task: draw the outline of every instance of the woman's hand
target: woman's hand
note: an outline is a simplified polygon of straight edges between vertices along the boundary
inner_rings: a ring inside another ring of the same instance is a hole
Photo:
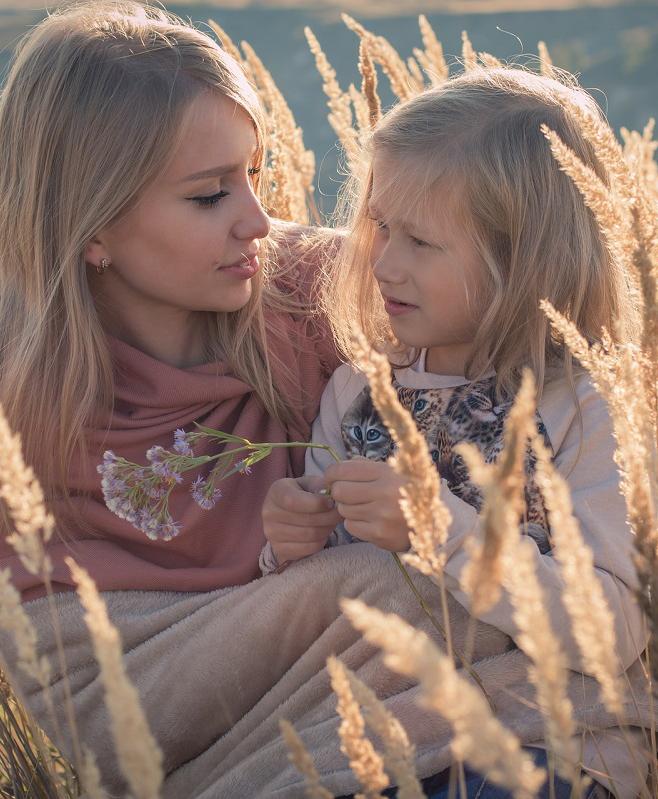
[[[279,480],[272,484],[265,498],[262,513],[265,536],[269,541],[279,564],[300,559],[323,549],[330,534],[341,520],[330,497],[316,493],[324,487],[324,479],[320,477],[304,477],[296,479],[288,478]]]
[[[391,551],[406,551],[409,547],[409,530],[400,507],[400,490],[407,481],[393,470],[391,464],[360,458],[331,465],[324,474],[325,483],[330,489],[336,508],[344,520],[346,530],[358,538]]]

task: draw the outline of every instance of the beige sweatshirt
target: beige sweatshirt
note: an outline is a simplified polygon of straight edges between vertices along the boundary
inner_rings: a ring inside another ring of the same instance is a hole
[[[585,541],[592,550],[595,570],[614,618],[618,653],[623,669],[635,662],[647,643],[644,621],[632,591],[637,581],[632,560],[632,534],[626,520],[625,504],[620,491],[620,479],[613,457],[615,446],[607,406],[584,374],[576,378],[577,407],[566,377],[554,377],[546,383],[538,408],[538,426],[552,449],[554,465],[568,482],[575,514]],[[312,441],[332,446],[342,458],[358,454],[376,458],[390,454],[382,427],[368,417],[368,408],[362,405],[367,392],[365,378],[346,364],[336,370],[324,392],[319,415],[314,423]],[[405,394],[418,424],[428,401],[444,420],[456,414],[474,414],[480,430],[499,430],[505,410],[488,402],[485,391],[463,379],[424,372],[424,354],[414,367],[395,371],[395,379],[399,389],[412,389]],[[636,728],[629,734],[634,750],[632,757],[618,730],[607,730],[583,737],[583,765],[602,783],[612,786],[600,773],[607,772],[614,778],[614,788],[620,797],[630,797],[638,794],[648,761],[644,753],[644,735]],[[442,478],[442,497],[453,518],[445,548],[448,557],[445,572],[447,589],[468,610],[469,598],[460,587],[460,574],[468,558],[463,544],[467,538],[482,536],[478,510],[458,495],[468,496],[453,473],[454,489]],[[536,539],[535,566],[550,612],[553,628],[567,656],[570,669],[584,671],[562,598],[560,571],[550,549],[542,554],[542,524],[527,531]],[[517,632],[508,598],[504,596],[498,604],[479,618],[515,638]],[[320,475],[333,460],[324,450],[308,449],[306,461],[306,475]],[[337,530],[329,544],[349,543],[353,539],[343,530]],[[270,552],[265,551],[260,561],[266,572],[273,566]],[[491,455],[491,442],[484,437],[481,448]],[[436,430],[428,419],[424,420],[427,435]],[[446,457],[439,453],[435,457],[441,461]],[[459,407],[453,402],[458,394]]]

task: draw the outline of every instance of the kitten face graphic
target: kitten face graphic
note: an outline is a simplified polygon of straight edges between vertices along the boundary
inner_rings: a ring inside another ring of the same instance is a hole
[[[368,391],[364,390],[356,399],[343,418],[341,427],[343,440],[349,457],[359,456],[379,461],[387,460],[393,451],[393,442],[389,432],[374,408]]]
[[[464,460],[453,450],[457,442],[466,441],[476,445],[487,463],[495,463],[503,447],[504,424],[512,404],[511,400],[496,403],[494,379],[489,379],[446,389],[423,389],[404,387],[394,383],[400,403],[410,412],[419,430],[427,442],[430,455],[442,478],[453,493],[480,512],[483,500],[481,489],[472,481]],[[341,431],[348,458],[359,456],[378,461],[385,461],[394,453],[395,446],[391,436],[374,407],[369,391],[366,387],[356,398],[343,417]],[[527,479],[525,490],[526,507],[521,527],[535,542],[542,553],[550,551],[551,545],[549,528],[541,495],[534,480],[535,464],[531,450],[527,448],[525,468]],[[548,447],[550,442],[541,418],[536,414],[537,428]]]

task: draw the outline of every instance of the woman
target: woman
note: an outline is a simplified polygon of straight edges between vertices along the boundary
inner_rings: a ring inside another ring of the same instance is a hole
[[[231,795],[238,754],[266,733],[281,748],[259,772],[268,790],[280,778],[286,797],[301,791],[300,779],[287,763],[276,720],[283,702],[295,694],[299,705],[286,714],[294,721],[310,707],[318,708],[320,725],[331,724],[329,769],[341,774],[335,790],[353,791],[358,785],[339,752],[334,703],[324,668],[327,655],[351,650],[366,664],[375,656],[340,614],[339,596],[359,596],[386,609],[403,609],[390,586],[401,581],[390,561],[359,547],[347,558],[259,581],[258,556],[264,541],[259,510],[272,481],[303,472],[303,450],[278,449],[249,477],[237,475],[222,482],[224,496],[211,512],[202,510],[183,487],[174,492],[170,508],[184,531],[172,541],[153,542],[105,508],[97,468],[105,448],[139,462],[152,445],[171,446],[174,431],[199,422],[260,441],[306,440],[327,378],[338,362],[329,330],[309,312],[318,264],[333,238],[313,242],[291,226],[271,225],[258,199],[264,132],[258,99],[236,63],[207,36],[158,9],[128,1],[79,3],[44,20],[19,45],[0,101],[0,399],[12,427],[21,433],[26,461],[35,468],[58,526],[48,551],[80,741],[96,753],[106,787],[121,795],[126,789],[108,732],[104,693],[65,556],[70,555],[92,575],[123,638],[126,668],[139,690],[153,732],[164,753],[165,796],[189,796],[208,780],[210,795]],[[56,669],[56,643],[42,579],[25,570],[4,537],[0,541],[0,566],[9,568],[39,635],[40,647]],[[60,724],[55,725],[37,684],[23,683],[23,691],[38,720],[53,735],[57,726],[71,737],[62,674],[54,672],[52,693]],[[327,498],[304,492],[300,500],[321,536],[339,521]],[[310,580],[324,599],[312,614],[299,600]],[[408,619],[422,627],[417,606],[410,600]],[[256,795],[258,779],[233,795]],[[57,740],[71,757],[74,742]],[[406,683],[392,677],[391,692]]]

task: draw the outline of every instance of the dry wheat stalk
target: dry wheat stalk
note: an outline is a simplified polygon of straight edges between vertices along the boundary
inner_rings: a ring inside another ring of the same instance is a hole
[[[531,372],[525,371],[520,388],[505,423],[503,435],[504,447],[495,465],[487,466],[479,450],[473,445],[461,443],[454,450],[463,457],[474,481],[484,490],[484,502],[481,514],[483,533],[483,543],[470,544],[471,557],[462,574],[461,581],[463,589],[471,596],[473,614],[479,616],[498,603],[503,574],[503,561],[506,549],[515,544],[518,529],[525,505],[524,495],[525,477],[524,465],[527,442],[535,427],[535,385]]]
[[[423,13],[419,17],[419,26],[424,49],[423,54],[423,60],[419,60],[429,77],[433,86],[439,85],[447,80],[449,75],[449,70],[444,55],[443,48],[427,18]],[[418,58],[417,51],[414,52]]]
[[[315,161],[314,154],[304,146],[302,130],[297,124],[289,107],[271,75],[253,49],[248,43],[242,41],[242,47],[268,114],[269,125],[271,129],[270,144],[271,176],[275,186],[273,207],[278,217],[304,223],[308,219],[307,196],[313,194],[313,181],[315,173]]]
[[[380,738],[384,747],[384,764],[396,786],[398,799],[422,799],[425,795],[415,773],[415,747],[410,743],[404,727],[377,697],[373,691],[350,670],[344,667],[353,695],[362,708],[365,722]]]
[[[469,38],[467,31],[463,30],[461,35],[462,41],[462,60],[465,71],[470,71],[478,67],[477,59],[477,55]]]
[[[392,462],[396,471],[410,480],[410,485],[402,491],[401,507],[410,530],[410,542],[414,552],[404,556],[404,560],[426,575],[440,576],[446,560],[439,550],[447,539],[451,518],[449,511],[440,498],[440,479],[432,461],[425,439],[418,430],[409,412],[400,404],[391,382],[391,373],[389,361],[385,356],[372,350],[361,333],[354,338],[355,355],[357,363],[368,379],[374,404],[398,448],[396,455]]]
[[[367,41],[368,49],[373,60],[380,65],[389,80],[393,93],[401,100],[409,99],[423,89],[416,86],[413,76],[409,72],[404,61],[388,40],[381,36],[376,36],[346,13],[342,13],[341,17],[348,28]]]
[[[368,49],[368,43],[366,39],[361,39],[359,46],[359,59],[358,66],[363,79],[361,93],[366,100],[369,113],[369,119],[370,127],[374,127],[381,117],[381,102],[377,92],[377,76],[376,69]]]
[[[538,435],[533,435],[532,445],[537,457],[536,481],[542,492],[550,525],[554,556],[560,566],[563,583],[562,600],[571,620],[573,636],[578,645],[585,670],[596,678],[601,687],[603,702],[612,713],[621,713],[623,689],[619,675],[623,672],[616,653],[616,638],[613,617],[605,598],[602,587],[595,574],[592,551],[585,543],[577,522],[573,515],[571,499],[567,483],[554,467],[548,449]]]
[[[330,124],[338,137],[352,172],[356,171],[360,162],[357,132],[353,126],[353,121],[350,96],[342,91],[336,77],[335,71],[330,64],[317,39],[309,27],[305,27],[304,32],[311,52],[314,56],[317,68],[323,80],[323,89],[328,99],[329,114],[328,119]]]
[[[561,336],[572,353],[588,372],[593,384],[606,400],[611,415],[616,443],[615,460],[620,470],[622,491],[624,495],[630,523],[635,534],[636,564],[640,585],[638,596],[644,611],[648,615],[653,633],[651,638],[652,668],[658,669],[658,564],[658,522],[656,517],[654,443],[656,420],[651,411],[651,403],[646,396],[646,357],[637,346],[628,344],[622,348],[617,346],[605,334],[601,343],[590,346],[574,325],[544,300],[542,307],[553,327]]]
[[[281,718],[279,722],[280,729],[288,749],[288,755],[289,759],[305,779],[305,792],[308,799],[334,799],[333,794],[323,787],[320,782],[320,777],[309,753],[291,723]]]
[[[620,130],[621,136],[624,143],[624,158],[638,183],[644,187],[647,193],[654,201],[658,201],[658,164],[655,159],[655,154],[658,144],[653,138],[655,119],[651,118],[641,133],[637,131],[630,131],[623,126]]]
[[[208,24],[215,34],[223,49],[239,63],[249,78],[253,78],[250,71],[250,67],[243,57],[237,45],[232,40],[226,31],[216,22],[212,20],[208,20]]]
[[[636,196],[637,188],[630,170],[623,156],[623,149],[609,126],[602,120],[577,102],[571,102],[569,107],[571,112],[578,121],[582,132],[595,149],[596,156],[605,169],[610,181],[610,190],[618,203],[622,203],[622,210],[628,212]]]
[[[81,785],[83,790],[82,799],[108,799],[108,795],[102,786],[100,772],[97,765],[95,756],[88,748],[83,746],[83,757],[79,776]]]
[[[547,47],[544,41],[538,41],[538,51],[540,62],[540,74],[546,77],[555,78],[556,76],[554,65]]]
[[[425,79],[419,63],[413,56],[408,57],[406,62],[408,69],[417,86],[423,87],[418,91],[424,91],[425,87]]]
[[[334,657],[327,659],[327,668],[330,676],[332,688],[338,699],[337,711],[341,719],[339,730],[341,742],[341,750],[349,760],[351,769],[365,790],[364,799],[383,799],[380,792],[390,784],[384,770],[383,760],[372,744],[365,736],[365,725],[359,706],[354,697],[346,670],[342,663]]]
[[[43,545],[50,540],[54,527],[54,520],[51,514],[47,512],[42,489],[31,467],[26,465],[23,458],[20,435],[12,433],[4,413],[0,407],[0,497],[6,504],[15,527],[15,533],[7,536],[7,540],[17,553],[26,569],[35,575],[48,576],[52,569],[52,565]]]
[[[461,444],[456,449],[464,458],[474,481],[483,489],[484,503],[481,515],[485,541],[472,547],[473,553],[462,574],[461,582],[464,589],[472,598],[473,614],[478,615],[493,606],[499,600],[501,584],[507,589],[513,606],[514,620],[519,630],[517,643],[532,661],[529,673],[546,726],[546,739],[556,756],[558,772],[577,786],[579,778],[578,752],[574,742],[575,728],[572,716],[572,706],[567,695],[567,663],[550,623],[543,595],[534,566],[535,543],[519,536],[519,524],[524,507],[525,455],[529,438],[536,433],[535,410],[535,383],[531,372],[526,370],[504,428],[504,447],[495,465],[486,464],[479,450],[472,445]]]
[[[360,140],[363,134],[367,134],[371,127],[370,112],[368,102],[362,93],[352,83],[348,88],[348,94],[352,103]]]
[[[519,646],[533,662],[528,671],[528,676],[536,691],[536,699],[543,716],[547,742],[551,751],[556,757],[556,767],[559,774],[574,786],[577,795],[581,795],[579,753],[572,704],[567,694],[568,670],[566,658],[552,628],[547,610],[546,598],[539,583],[534,563],[537,544],[527,538],[518,540],[506,557],[504,582],[511,598],[514,610],[514,620],[519,631],[516,641]]]
[[[10,569],[0,569],[0,628],[11,634],[16,648],[18,666],[29,676],[36,680],[43,689],[48,690],[51,672],[47,658],[38,656],[36,631],[22,605],[20,595],[12,583]]]
[[[479,61],[483,64],[482,65],[489,69],[497,68],[501,68],[505,65],[497,58],[491,54],[485,51],[477,53]]]
[[[617,204],[617,199],[604,184],[591,168],[584,164],[561,140],[557,134],[545,125],[541,125],[541,129],[550,144],[551,150],[560,167],[573,181],[580,191],[587,206],[592,210],[611,255],[621,269],[626,269],[632,260],[633,250],[631,231],[631,217],[626,203]]]
[[[531,799],[544,781],[546,773],[535,766],[530,757],[522,751],[518,739],[496,719],[482,695],[475,687],[457,673],[450,658],[441,653],[424,633],[417,631],[394,614],[385,614],[357,600],[343,600],[341,606],[352,623],[368,641],[382,648],[385,653],[385,662],[391,669],[419,680],[426,703],[441,714],[451,724],[454,734],[450,747],[456,760],[465,761],[496,784],[508,788],[517,799]]]
[[[119,633],[109,620],[105,604],[88,573],[70,558],[65,558],[66,562],[75,581],[80,599],[85,611],[85,621],[91,635],[95,655],[100,667],[100,673],[105,689],[105,700],[110,716],[112,731],[120,766],[136,799],[158,799],[163,782],[162,753],[152,735],[137,692],[127,676],[122,658],[122,651]]]

